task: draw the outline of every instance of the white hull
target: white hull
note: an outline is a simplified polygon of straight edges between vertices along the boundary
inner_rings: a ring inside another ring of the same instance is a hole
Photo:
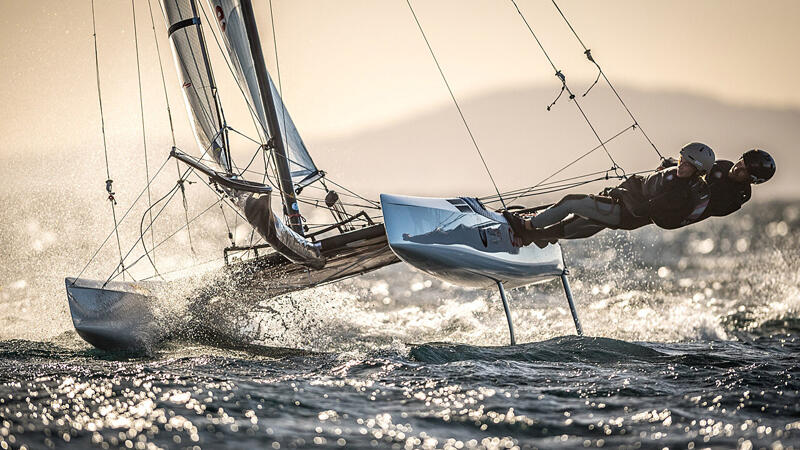
[[[464,286],[485,288],[494,287],[498,281],[511,288],[525,285],[557,277],[564,273],[564,264],[560,246],[556,244],[541,249],[535,246],[518,247],[513,244],[509,225],[502,215],[486,210],[477,200],[469,198],[428,198],[381,194],[381,200],[386,230],[390,246],[400,259],[423,271],[448,282]]]
[[[82,338],[94,346],[103,350],[149,351],[173,331],[169,328],[175,322],[155,320],[154,309],[157,300],[156,293],[162,285],[158,283],[138,282],[110,282],[104,288],[101,281],[67,278],[65,282],[71,315],[75,329]]]

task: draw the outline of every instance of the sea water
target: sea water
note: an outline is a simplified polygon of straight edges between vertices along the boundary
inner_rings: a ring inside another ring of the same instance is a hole
[[[0,303],[0,448],[169,448],[665,448],[800,448],[800,203],[751,204],[735,215],[668,232],[651,227],[631,233],[606,231],[592,239],[562,243],[585,336],[578,337],[559,281],[509,291],[519,345],[511,346],[498,292],[458,288],[399,264],[362,277],[262,302],[246,319],[207,318],[240,341],[235,349],[199,343],[184,335],[147,354],[131,355],[100,352],[82,341],[71,328],[62,282],[45,261],[36,264],[4,256]],[[5,240],[5,246],[29,245],[33,256],[60,244],[44,224],[26,224]]]

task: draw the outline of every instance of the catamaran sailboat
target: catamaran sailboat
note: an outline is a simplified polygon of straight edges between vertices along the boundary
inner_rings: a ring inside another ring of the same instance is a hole
[[[382,214],[383,222],[366,212],[350,213],[344,207],[339,194],[324,185],[329,176],[315,165],[266,67],[251,0],[207,0],[211,15],[195,0],[161,0],[166,28],[199,150],[199,156],[173,146],[168,157],[179,162],[183,173],[170,194],[183,193],[183,183],[190,174],[201,176],[219,199],[247,221],[263,244],[225,248],[226,264],[229,252],[252,252],[253,258],[227,263],[218,273],[227,281],[220,289],[246,290],[259,300],[351,277],[402,261],[435,277],[457,285],[500,290],[511,336],[511,344],[515,343],[511,312],[504,287],[513,288],[556,278],[561,278],[578,334],[583,333],[572,299],[560,245],[520,247],[516,245],[512,230],[501,214],[487,207],[477,197],[427,198],[385,194],[370,204]],[[66,289],[73,322],[79,336],[98,348],[112,350],[148,350],[173,333],[180,324],[156,318],[160,297],[170,289],[171,281],[119,281],[130,266],[120,247],[120,262],[106,280],[91,280],[78,277],[66,278]],[[246,177],[250,171],[239,169],[232,159],[230,133],[236,131],[226,123],[210,62],[203,23],[210,16],[224,43],[228,63],[259,131],[260,142],[255,152],[265,155],[264,177],[259,181]],[[314,229],[304,226],[301,214],[302,192],[314,184],[323,184],[325,200],[305,206],[328,209],[335,219],[326,226]],[[143,257],[150,259],[144,236],[153,224],[152,219],[138,241],[145,249]],[[282,214],[274,212],[273,195],[281,199]],[[107,186],[110,200],[114,200],[110,179]],[[557,70],[556,74],[566,89],[563,73]],[[266,175],[273,168],[275,179]],[[205,286],[205,294],[215,286]]]

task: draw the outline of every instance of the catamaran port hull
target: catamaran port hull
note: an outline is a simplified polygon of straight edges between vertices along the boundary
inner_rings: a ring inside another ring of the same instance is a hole
[[[218,337],[229,331],[218,329],[218,314],[245,314],[262,301],[276,296],[333,282],[372,271],[400,261],[387,245],[383,224],[377,224],[320,240],[319,245],[327,264],[321,269],[312,269],[290,261],[280,254],[275,252],[245,261],[239,261],[191,282],[192,289],[187,289],[187,283],[176,282],[110,282],[104,286],[102,281],[66,278],[66,287],[70,310],[75,329],[84,340],[96,347],[107,351],[149,352],[170,336],[185,330],[186,339],[200,338],[205,342],[216,343]],[[185,310],[175,304],[187,306]]]
[[[148,351],[170,333],[169,325],[171,321],[157,321],[153,309],[156,302],[157,283],[125,282],[111,282],[104,286],[102,281],[68,278],[65,280],[70,311],[74,327],[81,338],[97,348],[112,351]]]
[[[564,272],[564,264],[560,245],[553,244],[541,249],[535,246],[520,247],[513,244],[510,227],[503,216],[488,210],[475,198],[428,198],[381,194],[381,201],[389,244],[400,259],[429,274],[451,283],[469,287],[490,288],[501,282],[510,288],[531,284],[561,276]]]

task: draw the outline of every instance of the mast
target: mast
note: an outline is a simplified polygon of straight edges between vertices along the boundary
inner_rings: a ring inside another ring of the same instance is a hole
[[[267,110],[267,124],[272,135],[270,140],[271,146],[276,156],[275,161],[278,173],[283,202],[291,229],[302,236],[304,234],[296,196],[294,190],[286,148],[281,129],[274,99],[271,93],[270,84],[256,24],[251,0],[241,0],[243,21],[248,37],[250,49],[253,57],[256,75],[260,90],[261,99]]]

